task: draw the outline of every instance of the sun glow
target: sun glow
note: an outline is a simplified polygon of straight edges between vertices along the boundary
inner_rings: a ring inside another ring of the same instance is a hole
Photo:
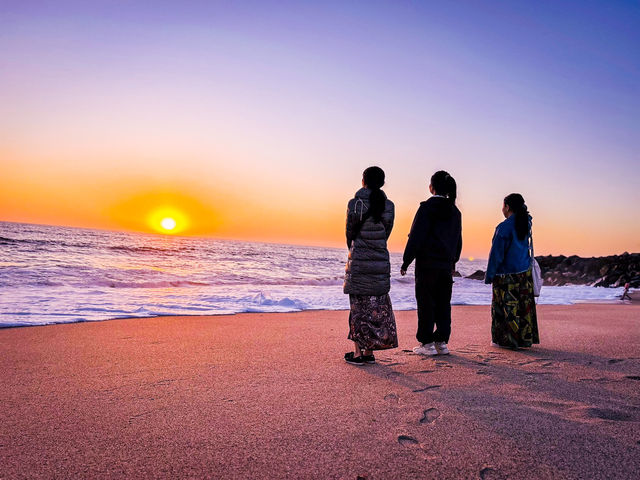
[[[161,207],[151,213],[148,217],[147,222],[149,226],[159,233],[168,234],[175,234],[183,231],[188,227],[189,223],[188,219],[184,213],[173,207]]]

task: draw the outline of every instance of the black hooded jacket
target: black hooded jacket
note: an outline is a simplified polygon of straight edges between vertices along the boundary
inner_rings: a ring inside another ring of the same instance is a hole
[[[437,268],[453,270],[460,257],[462,247],[461,222],[461,214],[457,207],[447,198],[434,196],[421,203],[413,222],[406,247],[404,252],[402,269],[406,270],[411,263],[416,259],[416,274],[419,275],[421,269]]]

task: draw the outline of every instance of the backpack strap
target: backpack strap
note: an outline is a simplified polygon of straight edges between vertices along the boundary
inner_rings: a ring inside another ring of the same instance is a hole
[[[370,209],[367,209],[367,213],[363,213],[365,206],[364,202],[360,199],[358,199],[355,204],[354,209],[354,214],[358,216],[358,205],[360,205],[360,218],[358,222],[354,227],[351,241],[348,245],[350,249],[355,240],[359,234],[364,223],[370,216]]]
[[[352,241],[356,241],[355,240],[359,234],[365,222],[370,216],[370,211],[368,211],[361,216],[361,220],[355,225],[353,232],[353,236]]]

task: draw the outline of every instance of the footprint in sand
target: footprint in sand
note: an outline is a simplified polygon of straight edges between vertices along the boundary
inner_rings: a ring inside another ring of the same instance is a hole
[[[516,362],[517,365],[521,366],[525,366],[530,364],[535,363],[535,360],[526,360],[528,361],[520,362]]]
[[[465,345],[460,349],[458,351],[463,350],[474,351],[472,350],[478,351],[480,347],[480,345],[476,344],[468,344],[466,345]]]
[[[474,346],[469,346],[469,345],[462,348],[455,350],[459,353],[466,354],[475,354],[480,353],[480,350],[475,348],[471,348]]]
[[[487,364],[493,361],[500,359],[496,356],[492,355],[476,355],[476,360],[474,360],[476,363],[481,364]]]
[[[439,458],[438,456],[429,455],[428,451],[427,446],[420,443],[416,438],[406,435],[400,435],[398,438],[398,442],[404,447],[410,450],[419,458],[425,461],[431,461],[435,460]]]
[[[430,424],[434,422],[440,415],[440,411],[436,408],[430,408],[428,409],[423,411],[423,416],[420,420],[421,425],[422,424]]]
[[[528,406],[552,413],[557,413],[566,412],[573,408],[577,405],[575,403],[548,401],[543,400],[537,401],[528,401]]]
[[[598,419],[603,420],[623,422],[634,422],[639,420],[638,415],[633,411],[624,408],[620,409],[604,408],[593,406],[587,406],[569,402],[543,401],[531,401],[527,404],[531,407],[554,414],[560,414],[563,418],[590,422]],[[635,407],[629,407],[635,409]]]
[[[413,390],[413,393],[417,393],[422,392],[433,389],[437,389],[442,387],[442,385],[430,385],[422,388],[416,389]]]
[[[614,383],[622,381],[623,380],[609,377],[596,377],[594,378],[581,378],[577,380],[580,382],[584,382],[603,383]]]
[[[165,379],[154,383],[154,384],[151,385],[158,385],[162,386],[169,385],[175,381],[175,379]]]
[[[389,393],[391,394],[387,394],[384,398],[384,400],[394,403],[398,403],[399,399],[399,397],[398,395],[394,393]]]
[[[590,407],[584,411],[584,415],[588,418],[596,418],[605,420],[616,421],[636,421],[631,413],[622,411],[603,408]]]
[[[405,435],[400,435],[397,440],[402,446],[407,447],[411,447],[418,446],[419,448],[419,441],[413,437],[412,437]]]
[[[503,474],[494,468],[492,467],[484,467],[484,468],[480,470],[479,475],[482,480],[495,480],[502,479],[506,478]]]
[[[435,361],[436,367],[445,368],[453,368],[451,365],[446,362],[440,361]]]

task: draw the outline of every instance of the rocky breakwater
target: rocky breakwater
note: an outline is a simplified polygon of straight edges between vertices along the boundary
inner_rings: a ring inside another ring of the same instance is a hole
[[[557,286],[571,284],[610,287],[619,287],[628,282],[632,288],[640,288],[640,253],[625,254],[603,257],[595,257],[587,258],[575,256],[540,256],[536,257],[541,268],[544,284]]]
[[[465,277],[465,278],[477,280],[484,280],[485,276],[485,271],[481,270],[475,270],[477,271],[472,274]]]
[[[541,268],[544,285],[552,286],[573,285],[584,285],[610,287],[619,287],[628,282],[632,288],[640,288],[640,253],[625,254],[603,257],[597,257],[585,258],[574,255],[568,257],[563,255],[555,256],[537,256],[536,258]],[[485,271],[479,270],[465,278],[484,280]]]

